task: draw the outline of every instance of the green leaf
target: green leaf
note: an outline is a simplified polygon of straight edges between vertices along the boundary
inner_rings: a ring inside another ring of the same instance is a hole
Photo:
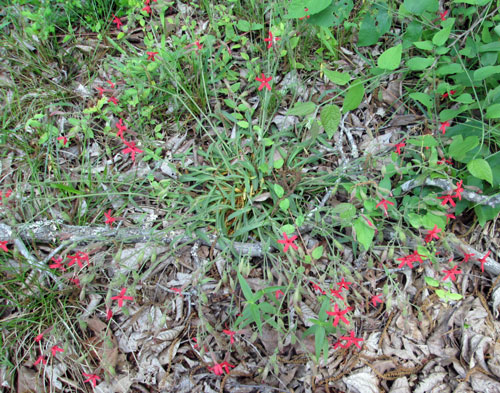
[[[419,49],[423,50],[427,50],[429,51],[433,49],[434,47],[434,46],[431,41],[417,41],[412,43]]]
[[[305,219],[304,215],[299,215],[296,220],[296,224],[298,227],[302,226],[303,222],[304,224]]]
[[[426,276],[425,278],[425,282],[429,285],[433,287],[438,287],[439,285],[439,281],[431,277]]]
[[[496,65],[498,66],[488,66],[480,68],[474,71],[473,77],[474,81],[481,81],[495,74],[500,73],[500,65]]]
[[[468,136],[464,141],[461,134],[453,137],[453,141],[449,148],[448,152],[450,156],[454,159],[458,161],[463,162],[467,152],[475,148],[479,143],[479,138],[476,136]]]
[[[438,143],[436,139],[431,135],[425,134],[427,135],[418,136],[418,137],[407,140],[407,143],[410,144],[421,147],[433,147],[438,146]]]
[[[342,109],[343,113],[356,109],[363,100],[365,90],[363,86],[363,81],[357,78],[351,85],[348,89],[345,97]]]
[[[287,212],[288,209],[290,205],[289,199],[287,198],[283,200],[279,203],[279,205],[282,211]]]
[[[491,2],[493,0],[453,0],[453,3],[464,3],[472,5],[476,5],[483,6]]]
[[[281,233],[285,232],[287,235],[291,235],[295,230],[295,227],[293,225],[287,224],[280,228]]]
[[[405,0],[404,2],[404,6],[410,13],[417,14],[421,14],[425,11],[431,6],[433,5],[434,1],[435,0]]]
[[[491,168],[487,161],[483,159],[474,159],[467,164],[467,167],[470,173],[477,178],[487,181],[492,185],[493,183],[493,177]]]
[[[366,13],[361,23],[358,35],[358,39],[357,46],[369,46],[377,43],[381,36],[388,32],[390,29],[392,21],[392,16],[388,13],[389,9],[386,4],[380,3],[370,5],[369,12]],[[375,10],[376,14],[374,19],[372,14]]]
[[[429,57],[425,58],[421,57],[414,57],[406,62],[410,70],[416,71],[419,70],[423,70],[427,68],[433,64],[435,60],[435,58],[433,57]]]
[[[340,25],[343,21],[349,17],[350,13],[354,7],[353,0],[337,0],[328,7],[317,13],[310,16],[306,21],[310,24],[327,28]]]
[[[317,246],[312,252],[312,257],[317,260],[318,259],[323,255],[323,246]]]
[[[294,106],[294,107],[288,110],[286,114],[286,115],[299,116],[305,116],[310,114],[314,112],[316,108],[316,104],[312,102],[308,101],[310,102],[297,102]]]
[[[429,110],[431,110],[433,106],[433,101],[431,97],[427,94],[419,92],[414,92],[409,95],[411,98],[423,104]]]
[[[237,272],[238,280],[240,284],[243,293],[245,297],[248,302],[254,302],[255,300],[254,301],[255,296],[247,282],[243,277],[240,272]]]
[[[340,108],[336,105],[327,105],[322,109],[320,117],[321,118],[321,122],[329,139],[331,139],[338,128],[341,118],[341,113]]]
[[[249,305],[252,318],[257,325],[257,327],[259,331],[259,333],[262,333],[262,325],[261,314],[259,308],[259,306],[255,304],[251,304]]]
[[[463,72],[463,68],[460,64],[454,63],[450,63],[452,64],[447,64],[439,67],[436,71],[436,74],[440,76],[455,74]]]
[[[325,333],[325,329],[320,327],[319,326],[316,330],[315,335],[315,346],[316,358],[319,359],[324,342],[326,334]]]
[[[433,44],[437,46],[442,46],[447,40],[448,39],[454,24],[455,19],[453,18],[449,18],[442,22],[443,29],[434,34],[434,36],[432,40]]]
[[[249,32],[251,28],[251,23],[245,20],[239,19],[236,27],[241,31],[245,32]]]
[[[249,123],[246,121],[241,120],[243,121],[237,121],[238,126],[242,127],[240,128],[248,129],[249,127]]]
[[[489,119],[496,119],[500,118],[500,104],[492,104],[494,105],[490,105],[486,110],[486,118]]]
[[[451,300],[460,300],[464,297],[462,295],[457,293],[453,293],[449,292],[447,295],[447,297]]]
[[[463,93],[458,97],[454,99],[456,101],[463,104],[469,104],[473,102],[473,98],[472,98],[471,94],[467,93]]]
[[[279,198],[283,197],[284,193],[284,191],[283,187],[278,184],[274,184],[274,190],[276,194],[278,197]]]
[[[348,73],[343,73],[335,71],[332,71],[328,69],[324,69],[324,72],[327,77],[331,82],[336,84],[342,86],[346,84],[350,81],[351,77]]]
[[[394,70],[398,68],[400,64],[401,60],[402,52],[402,44],[399,44],[394,47],[388,49],[383,52],[379,57],[377,63],[378,67],[387,70]]]
[[[354,222],[354,226],[356,233],[357,241],[367,250],[368,250],[372,242],[374,236],[375,230],[367,225],[362,218],[357,218]]]
[[[292,0],[288,8],[288,14],[284,17],[288,19],[295,18],[300,18],[306,16],[306,14],[312,15],[318,13],[328,7],[332,2],[332,0]],[[305,12],[305,8],[308,9],[307,13]]]
[[[438,296],[441,299],[445,299],[448,292],[441,289],[437,289],[435,292]]]
[[[278,159],[273,162],[273,166],[275,169],[279,169],[283,166],[284,162],[285,161],[281,158]]]

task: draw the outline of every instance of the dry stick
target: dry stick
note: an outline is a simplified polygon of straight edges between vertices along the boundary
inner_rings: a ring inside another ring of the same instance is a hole
[[[20,225],[17,229],[19,237],[24,240],[34,241],[44,243],[54,243],[62,239],[77,243],[100,240],[108,238],[126,243],[148,242],[153,241],[166,244],[189,243],[195,241],[192,237],[186,236],[183,230],[170,231],[148,230],[137,228],[128,228],[112,229],[103,226],[91,227],[74,226],[63,224],[60,219],[50,221],[41,221],[30,224]],[[254,257],[262,257],[264,253],[274,251],[273,246],[264,251],[262,244],[258,243],[227,242],[213,234],[209,233],[203,229],[198,230],[207,237],[209,242],[199,239],[202,244],[209,246],[218,239],[215,247],[220,250],[227,249],[230,244],[239,254]],[[448,234],[447,239],[457,254],[462,255],[464,251],[478,255],[481,253],[461,241],[452,234]],[[484,265],[485,270],[489,273],[496,276],[500,274],[500,264],[488,257]],[[10,226],[0,223],[0,241],[11,240],[12,236],[12,230]],[[309,232],[315,227],[310,224],[300,226],[299,230],[302,234]],[[32,257],[28,260],[34,268],[40,269],[39,263]],[[393,232],[384,231],[384,237],[389,238],[396,236]],[[468,199],[473,193],[463,191],[462,196]],[[409,240],[408,246],[413,247],[417,246],[417,241]],[[332,217],[324,217],[326,222],[332,223]],[[475,265],[481,266],[479,261],[474,260]],[[19,243],[22,251],[24,244]]]

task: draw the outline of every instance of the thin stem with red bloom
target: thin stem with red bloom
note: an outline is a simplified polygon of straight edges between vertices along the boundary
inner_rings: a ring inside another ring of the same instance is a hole
[[[352,310],[352,307],[348,307],[348,308],[344,310],[340,310],[337,304],[335,304],[334,307],[334,311],[332,312],[326,311],[327,315],[334,316],[335,316],[333,323],[333,327],[337,326],[340,320],[344,322],[344,323],[348,325],[351,323],[344,317],[344,313],[345,314],[351,310]]]
[[[464,258],[462,262],[463,263],[465,263],[469,261],[469,259],[475,255],[474,253],[464,253]]]
[[[41,333],[35,337],[34,341],[36,342],[40,342],[43,338],[44,333],[43,332]]]
[[[480,259],[477,260],[481,263],[481,271],[484,272],[484,264],[486,261],[486,260],[490,253],[490,251],[489,251]]]
[[[342,288],[336,290],[330,289],[332,295],[337,298],[343,301],[345,299],[339,294],[342,292]]]
[[[439,12],[440,17],[441,21],[445,21],[446,19],[446,15],[448,14],[449,10],[445,10],[443,13]]]
[[[62,352],[63,354],[64,350],[56,345],[54,345],[51,349],[52,356],[56,356],[57,352]]]
[[[275,296],[278,301],[279,299],[280,294],[282,296],[284,296],[284,294],[282,290],[278,290],[275,292]]]
[[[83,382],[85,383],[89,382],[93,387],[97,387],[96,386],[97,381],[101,379],[98,375],[94,374],[86,374],[87,373],[83,372],[83,376],[89,378]]]
[[[49,268],[54,269],[59,269],[64,272],[65,271],[66,271],[65,267],[61,264],[63,260],[62,258],[58,258],[52,257],[51,259],[54,263],[49,265]]]
[[[69,267],[73,266],[76,262],[80,268],[83,268],[84,266],[83,262],[89,262],[88,254],[79,251],[74,255],[68,255],[68,259],[70,259],[68,266]]]
[[[123,24],[119,18],[114,14],[112,14],[114,18],[112,22],[116,24],[116,28],[119,29],[120,29],[120,28]]]
[[[270,92],[271,90],[271,88],[268,82],[272,80],[272,77],[266,78],[264,73],[261,73],[261,78],[257,77],[254,79],[256,80],[260,82],[261,82],[261,84],[258,89],[260,92],[265,86]]]
[[[7,247],[7,245],[8,241],[0,241],[0,249],[4,251],[4,252],[8,252],[10,250]]]
[[[96,88],[99,92],[99,96],[102,97],[105,91],[105,89],[100,87],[96,87]]]
[[[157,52],[147,51],[148,58],[147,60],[155,61],[155,56],[160,52]]]
[[[110,99],[109,97],[107,102],[109,102],[107,103],[111,102],[116,105],[118,105],[117,99],[113,96],[111,96]]]
[[[143,151],[137,148],[135,144],[135,142],[128,142],[124,140],[123,139],[124,144],[128,147],[122,150],[123,155],[124,154],[130,154],[131,156],[132,161],[136,162],[135,161],[135,154],[138,153],[142,153]]]
[[[143,9],[142,7],[142,11],[146,11],[149,14],[153,13],[152,12],[151,7],[148,5],[146,5]]]
[[[447,126],[448,127],[450,127],[450,125],[449,121],[444,121],[446,122],[441,122],[440,129],[441,130],[443,135],[445,134]]]
[[[449,221],[451,219],[456,219],[456,216],[450,213],[449,213],[445,215],[447,218],[447,223],[446,221],[447,225]]]
[[[116,135],[122,139],[122,141],[124,140],[123,133],[123,132],[127,130],[127,127],[123,124],[123,120],[124,119],[120,118],[118,123],[116,125],[117,129],[118,127],[118,131]]]
[[[114,300],[118,300],[118,305],[119,307],[123,307],[123,302],[126,300],[133,300],[133,297],[127,296],[125,296],[125,294],[127,290],[126,288],[122,288],[120,295],[115,296],[110,299]]]
[[[111,209],[109,209],[107,213],[105,211],[104,216],[106,217],[105,224],[109,224],[110,228],[111,227],[113,223],[118,219],[111,216]]]
[[[203,47],[198,40],[193,43],[197,46],[197,50],[201,50]]]
[[[75,278],[70,278],[69,281],[74,284],[79,288],[80,288],[80,281],[78,277],[73,277]]]
[[[58,141],[62,141],[62,145],[65,146],[67,144],[68,140],[66,136],[61,136],[57,138]]]
[[[410,256],[401,257],[396,260],[401,261],[400,266],[399,264],[398,268],[402,268],[405,264],[411,269],[413,269],[413,262],[415,262],[415,261],[412,255],[408,255]]]
[[[383,303],[383,301],[380,297],[380,295],[374,295],[371,299],[371,301],[374,307],[375,307],[377,306],[377,302],[382,303]]]
[[[311,281],[310,283],[312,284],[314,290],[318,291],[322,294],[325,295],[326,293],[320,286]]]
[[[113,83],[113,82],[109,80],[105,81],[109,84],[112,89],[116,88],[115,87],[115,83]]]
[[[350,331],[350,336],[342,336],[341,335],[340,340],[347,340],[347,342],[344,346],[344,348],[349,348],[351,344],[353,344],[359,349],[361,349],[361,347],[358,343],[358,341],[365,341],[361,338],[359,338],[355,337],[355,335],[354,331]]]
[[[452,282],[456,280],[456,274],[462,273],[462,271],[460,270],[458,270],[458,265],[456,265],[450,270],[443,270],[443,273],[446,273],[445,278],[444,276],[443,281],[448,280],[446,279],[451,278]]]
[[[236,333],[236,331],[232,331],[227,329],[225,329],[222,331],[226,334],[230,336],[230,343],[233,344],[234,342],[234,336]]]
[[[442,96],[443,99],[448,97],[450,95],[453,95],[457,92],[454,90],[450,90],[449,94],[447,93],[449,92],[445,92]]]
[[[456,185],[455,194],[452,196],[459,199],[460,201],[461,199],[461,194],[464,190],[463,186],[462,188],[463,180],[460,180]]]
[[[267,49],[270,49],[273,45],[274,42],[278,41],[282,40],[281,39],[277,37],[273,37],[273,35],[271,31],[269,31],[269,37],[264,39],[265,42],[269,42]]]
[[[295,250],[299,249],[298,248],[298,246],[292,243],[297,239],[297,237],[299,236],[295,235],[290,238],[289,239],[287,235],[284,231],[283,233],[284,238],[285,239],[276,241],[281,244],[285,244],[283,252],[287,252],[288,248],[291,247]]]
[[[405,147],[406,145],[403,140],[403,142],[399,143],[395,145],[397,155],[401,155],[401,148]]]
[[[47,359],[46,361],[45,356],[41,355],[40,355],[36,361],[34,363],[35,366],[39,364],[39,363],[43,363],[41,364],[45,365],[47,364]]]
[[[310,17],[310,15],[306,15],[303,17],[299,18],[299,20],[303,20],[305,18],[309,19]],[[304,12],[306,12],[306,14],[309,10],[308,8],[304,8]]]
[[[438,240],[440,239],[438,235],[437,235],[440,231],[441,233],[441,229],[437,227],[436,223],[434,227],[434,228],[428,232],[428,233],[425,238],[425,242],[427,243],[434,239]]]
[[[344,288],[348,290],[349,289],[349,285],[352,285],[352,282],[346,282],[343,277],[341,280],[342,281],[337,282],[337,286],[338,285],[340,289]]]
[[[437,197],[437,199],[443,199],[443,201],[441,203],[442,206],[444,206],[448,203],[450,203],[453,208],[454,206],[455,208],[456,204],[453,199],[453,196],[451,195],[443,195],[445,196]]]
[[[388,215],[387,210],[387,204],[391,205],[392,207],[394,204],[394,203],[390,201],[383,199],[376,205],[376,208],[383,206],[384,211],[386,216]]]

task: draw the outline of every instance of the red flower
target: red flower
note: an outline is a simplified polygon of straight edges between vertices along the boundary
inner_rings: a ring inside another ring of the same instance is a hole
[[[76,262],[80,268],[83,268],[83,262],[87,262],[89,261],[88,256],[88,254],[78,251],[74,256],[68,255],[68,258],[71,260],[69,264],[67,265],[70,267],[74,265],[75,263]]]
[[[447,223],[448,223],[449,219],[456,219],[456,215],[455,217],[454,215],[450,213],[451,214],[446,214],[447,219]]]
[[[351,306],[344,310],[340,310],[337,304],[335,304],[334,307],[334,311],[332,312],[326,311],[327,315],[334,316],[335,316],[335,318],[333,322],[334,327],[338,325],[340,319],[341,320],[346,324],[349,325],[350,323],[343,315],[352,310]]]
[[[262,75],[261,78],[256,77],[255,79],[260,82],[261,82],[261,84],[258,89],[260,92],[265,86],[270,92],[271,90],[271,88],[268,82],[271,81],[272,77],[266,78],[264,73],[260,74]]]
[[[339,300],[344,300],[344,299],[340,294],[340,293],[342,290],[342,288],[341,288],[337,290],[330,289],[331,293],[334,297],[341,299]]]
[[[380,295],[374,295],[371,300],[372,303],[375,308],[377,306],[377,302],[382,303],[384,302],[380,299]]]
[[[124,300],[133,300],[133,297],[127,296],[125,296],[125,294],[127,290],[126,288],[122,288],[120,295],[112,297],[111,299],[114,300],[118,300],[118,305],[119,307],[123,307],[123,304]]]
[[[282,290],[278,290],[275,292],[275,296],[277,300],[279,299],[279,295],[285,296],[284,295],[284,294]]]
[[[71,282],[77,286],[79,289],[80,287],[80,281],[78,277],[74,278],[71,278],[70,281]]]
[[[110,320],[112,318],[113,314],[111,309],[107,309],[106,312],[106,320]]]
[[[388,215],[387,210],[387,204],[391,205],[392,207],[394,204],[394,203],[390,201],[383,199],[376,205],[376,209],[377,208],[382,205],[384,209],[386,217]]]
[[[313,285],[313,289],[319,291],[322,295],[326,294],[327,293],[323,290],[322,290],[320,286],[312,282],[309,282]]]
[[[299,18],[299,20],[303,20],[304,18],[308,18],[309,20],[310,16],[311,15],[306,15],[306,16]],[[304,8],[304,11],[307,12],[310,10],[308,8]]]
[[[449,96],[448,93],[448,92],[445,92],[442,96],[443,99],[448,97]],[[449,94],[452,95],[453,95],[457,92],[454,90],[450,90],[450,93]]]
[[[111,102],[112,102],[116,105],[118,105],[118,103],[115,97],[113,96],[109,98],[108,99],[108,103]]]
[[[151,14],[152,11],[150,6],[148,5],[147,5],[141,10],[144,11],[145,11],[149,14]]]
[[[52,347],[51,350],[53,356],[56,356],[57,352],[63,352],[65,351],[61,348],[60,348],[56,345]]]
[[[5,192],[5,197],[8,198],[9,198],[12,192],[12,190],[8,189],[10,190],[7,190],[6,194]]]
[[[447,120],[446,122],[442,122],[440,127],[440,131],[441,130],[443,135],[445,134],[446,130],[446,128],[450,126],[450,124]]]
[[[123,154],[127,154],[130,153],[131,155],[132,161],[136,162],[135,161],[135,154],[138,153],[142,153],[143,151],[139,149],[135,146],[135,142],[128,142],[124,141],[123,140],[124,144],[128,147],[123,150],[122,151]]]
[[[415,260],[413,256],[411,255],[403,257],[396,259],[399,261],[401,261],[400,266],[399,264],[398,268],[402,268],[406,263],[411,270],[413,267],[413,262],[415,262]]]
[[[109,224],[111,228],[113,221],[114,223],[117,219],[118,218],[111,217],[111,209],[109,209],[107,213],[104,213],[104,215],[106,218],[105,224]]]
[[[453,196],[449,195],[444,195],[446,196],[437,197],[437,199],[443,199],[443,202],[442,200],[441,205],[445,205],[449,202],[453,207],[457,205],[456,204],[453,199]]]
[[[464,263],[468,262],[468,261],[471,257],[475,255],[476,254],[470,253],[471,254],[464,253],[464,260],[462,262]]]
[[[461,200],[461,193],[465,190],[462,188],[463,180],[460,180],[456,185],[455,193],[454,197],[459,198],[457,199]]]
[[[119,18],[114,14],[112,14],[114,18],[113,23],[117,24],[116,25],[116,28],[119,29],[123,24]]]
[[[84,372],[83,371],[83,376],[88,377],[88,379],[84,381],[84,383],[89,382],[94,388],[96,385],[96,381],[101,379],[100,378],[98,375],[94,374],[87,374]]]
[[[438,163],[436,164],[441,165],[445,163],[449,163],[447,164],[451,165],[453,164],[451,160],[452,159],[443,159],[436,162]]]
[[[155,61],[155,55],[156,55],[160,52],[155,52],[147,51],[148,58],[147,60]]]
[[[115,84],[111,81],[109,80],[105,81],[112,87],[110,88],[115,88]]]
[[[234,331],[224,329],[223,331],[224,333],[229,335],[230,337],[230,343],[233,344],[234,342],[234,335],[237,333]]]
[[[437,236],[437,233],[441,232],[441,229],[436,226],[438,225],[435,225],[433,229],[429,231],[425,238],[425,242],[427,243],[431,241],[433,239],[439,240],[439,236]]]
[[[116,125],[117,129],[118,127],[118,131],[116,135],[116,136],[120,137],[123,141],[124,140],[123,136],[123,132],[127,130],[127,127],[123,124],[123,120],[120,118],[118,123]]]
[[[445,12],[441,13],[440,11],[439,15],[440,13],[440,17],[441,21],[445,21],[447,19],[445,18],[449,11],[447,9]]]
[[[486,262],[486,258],[489,256],[490,252],[489,250],[481,259],[478,260],[481,262],[481,271],[484,272],[484,263]]]
[[[345,347],[341,342],[342,341],[338,340],[337,341],[334,345],[334,350],[340,347],[342,348],[346,348]]]
[[[285,252],[287,251],[289,247],[291,247],[295,250],[299,249],[298,248],[293,242],[296,238],[297,240],[297,235],[295,235],[290,238],[288,238],[286,233],[284,232],[283,231],[284,240],[278,240],[277,242],[281,244],[285,244],[283,252]]]
[[[359,348],[357,349],[361,349],[357,341],[365,341],[361,338],[356,338],[354,335],[354,331],[350,331],[350,336],[344,336],[340,337],[341,340],[345,340],[349,341],[345,344],[344,348],[346,348],[350,347],[351,344],[353,344]]]
[[[43,355],[40,355],[34,364],[35,366],[39,364],[41,361],[45,366],[47,363],[47,361]]]
[[[452,282],[456,280],[456,274],[462,273],[462,271],[460,270],[456,270],[458,269],[458,265],[455,265],[452,270],[443,270],[443,273],[446,273],[446,275],[443,279],[444,282],[447,278],[451,278]]]
[[[49,264],[49,268],[54,269],[59,269],[63,272],[67,270],[61,264],[61,263],[63,260],[62,258],[58,258],[52,257],[51,260],[55,263],[50,265]]]
[[[35,337],[34,341],[36,342],[40,342],[43,338],[44,333],[41,333]]]
[[[269,42],[267,49],[271,48],[273,44],[273,42],[279,41],[281,39],[277,37],[274,37],[273,39],[273,35],[271,31],[269,31],[269,38],[264,39],[265,42]]]
[[[416,249],[410,256],[412,256],[414,262],[417,261],[421,263],[423,263],[423,260],[420,258],[425,256],[424,255],[420,255]]]
[[[202,46],[199,41],[195,41],[195,45],[197,46],[197,50],[201,50],[202,48]]]
[[[8,241],[0,241],[0,250],[1,248],[4,252],[8,252],[9,251],[6,245],[7,245]]]
[[[401,148],[406,146],[404,142],[403,144],[404,141],[395,145],[397,154],[399,155],[401,154],[401,150],[400,150]]]
[[[345,282],[343,277],[340,282],[337,283],[341,289],[344,288],[348,290],[349,289],[349,285],[353,284],[351,283],[353,282]]]
[[[225,361],[219,364],[215,363],[216,364],[212,367],[208,367],[209,370],[211,371],[216,375],[223,375],[224,370],[222,369],[224,368],[226,373],[230,373],[228,372],[230,371],[228,367],[235,367],[235,366],[228,363],[228,362]]]
[[[100,87],[96,87],[96,88],[99,92],[99,95],[102,97],[105,91],[105,89]]]
[[[65,146],[66,145],[68,141],[66,136],[61,136],[56,139],[58,140],[62,140],[62,144]]]

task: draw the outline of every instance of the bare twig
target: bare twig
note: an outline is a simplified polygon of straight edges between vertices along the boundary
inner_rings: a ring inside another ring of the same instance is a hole
[[[429,186],[433,186],[438,187],[450,192],[454,190],[454,186],[446,180],[442,179],[433,179],[428,177],[422,180],[413,179],[404,183],[401,187],[402,191],[406,192],[414,188],[424,185]],[[465,190],[461,194],[462,198],[476,203],[482,205],[493,207],[500,205],[500,195],[491,196],[487,196],[481,195],[471,191]]]

